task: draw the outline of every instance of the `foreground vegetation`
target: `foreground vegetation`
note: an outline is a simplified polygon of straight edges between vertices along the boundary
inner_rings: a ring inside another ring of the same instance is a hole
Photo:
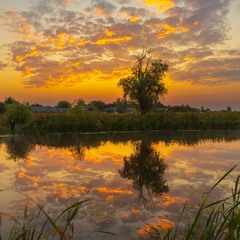
[[[231,195],[222,199],[211,202],[211,194],[214,190],[236,167],[236,165],[221,177],[212,187],[198,208],[192,220],[188,219],[187,223],[185,223],[186,229],[179,230],[178,223],[172,228],[165,230],[160,227],[162,226],[154,226],[147,224],[148,229],[147,234],[147,239],[164,240],[175,240],[179,239],[184,240],[220,240],[238,240],[240,237],[240,184],[240,174],[236,177],[234,186]],[[74,228],[70,227],[74,225],[74,219],[78,217],[78,212],[81,211],[81,206],[90,199],[85,199],[74,204],[63,211],[55,218],[51,216],[44,210],[43,206],[39,205],[34,199],[22,193],[20,193],[30,200],[37,207],[38,212],[34,217],[29,215],[28,208],[25,208],[22,219],[18,219],[10,214],[2,212],[0,214],[0,239],[1,239],[3,232],[1,232],[1,225],[5,218],[9,218],[13,223],[9,230],[4,232],[4,239],[13,240],[19,239],[23,240],[42,239],[40,240],[55,239],[73,239],[74,233]],[[183,208],[180,218],[185,214],[188,208],[186,203]],[[115,233],[100,231],[102,233],[110,235],[118,235]],[[78,240],[81,236],[75,236]]]
[[[147,114],[143,117],[137,114],[107,114],[96,112],[86,112],[79,114],[70,114],[70,113],[54,115],[26,115],[26,120],[19,117],[14,130],[11,130],[10,121],[12,116],[4,115],[0,117],[0,134],[41,134],[64,133],[100,132],[125,131],[143,131],[166,130],[195,130],[240,129],[240,112],[220,112],[198,113],[189,112],[175,113],[170,112],[152,113]]]
[[[173,228],[169,228],[166,233],[160,226],[156,226],[148,225],[149,229],[148,233],[151,239],[160,240],[178,240],[176,239],[186,240],[239,240],[240,238],[240,175],[236,176],[235,185],[232,190],[232,194],[226,198],[218,200],[214,202],[210,202],[211,193],[222,181],[236,166],[235,166],[227,172],[224,176],[217,181],[207,194],[203,201],[200,205],[194,216],[192,221],[188,221],[186,224],[186,228],[183,232],[178,229],[178,224]],[[185,214],[187,204],[186,203],[180,217],[181,220],[183,214]]]
[[[0,134],[41,134],[64,133],[100,132],[127,131],[144,131],[167,130],[207,130],[212,129],[217,130],[236,129],[240,129],[240,112],[232,112],[230,108],[220,112],[212,112],[203,108],[201,110],[192,108],[188,106],[170,107],[159,105],[154,112],[145,113],[141,115],[136,112],[128,113],[124,113],[124,109],[137,109],[129,105],[125,106],[126,102],[122,100],[117,100],[115,104],[111,107],[106,108],[106,104],[100,101],[93,101],[86,105],[83,100],[79,100],[72,105],[66,101],[60,101],[55,108],[64,109],[63,113],[50,113],[36,114],[31,111],[30,105],[22,104],[10,97],[0,104]],[[106,111],[108,108],[108,114]]]

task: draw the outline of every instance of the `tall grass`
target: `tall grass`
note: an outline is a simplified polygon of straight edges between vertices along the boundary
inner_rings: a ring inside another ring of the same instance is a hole
[[[238,165],[236,165],[222,176],[214,185],[210,190],[207,195],[199,206],[198,210],[195,215],[192,221],[188,221],[185,232],[178,229],[178,224],[173,228],[169,228],[167,232],[159,227],[155,227],[151,225],[148,225],[150,229],[148,232],[150,239],[161,240],[179,240],[177,239],[186,240],[240,240],[240,184],[240,175],[237,176],[235,182],[231,195],[223,199],[218,200],[210,203],[209,200],[212,192],[233,170]],[[180,218],[181,219],[186,210],[187,202],[183,208]]]
[[[186,202],[181,213],[179,223],[177,223],[175,227],[164,230],[159,227],[155,227],[149,224],[148,239],[155,240],[227,240],[240,240],[240,174],[236,177],[234,186],[230,195],[230,196],[211,202],[210,198],[212,191],[238,166],[236,165],[228,171],[212,186],[207,195],[203,200],[193,218],[186,223],[186,230],[179,230],[178,225],[180,222],[183,215],[186,214],[188,204]],[[31,201],[39,209],[35,220],[29,215],[27,206],[24,210],[22,221],[7,213],[0,212],[0,240],[2,237],[1,226],[4,218],[8,218],[14,223],[9,231],[6,239],[11,240],[31,240],[35,239],[39,240],[56,239],[65,240],[72,239],[73,235],[72,229],[71,231],[72,222],[83,204],[90,200],[88,199],[82,200],[63,210],[55,219],[47,213],[42,206],[29,196],[23,193],[20,193]],[[114,233],[100,231],[98,232],[110,235],[115,235]],[[81,236],[74,236],[78,238],[81,239]]]
[[[114,131],[123,131],[166,130],[188,130],[229,129],[240,129],[240,112],[212,112],[208,113],[186,112],[181,112],[177,113],[173,112],[149,113],[143,117],[137,114],[107,114],[96,112],[84,112],[80,114],[69,114],[47,115],[36,115],[23,124],[18,124],[13,133],[41,134],[56,133],[72,133],[91,132]],[[2,118],[0,120],[0,134],[12,133],[6,119]]]
[[[83,203],[89,201],[89,199],[85,199],[78,202],[68,207],[63,211],[55,218],[49,215],[45,209],[32,198],[24,193],[16,192],[24,196],[28,199],[38,208],[38,212],[34,218],[29,213],[28,207],[25,207],[22,219],[18,219],[8,213],[0,212],[0,240],[4,235],[4,239],[13,240],[37,240],[58,239],[62,240],[71,239],[74,232],[71,229],[72,223],[78,212]],[[10,219],[13,223],[8,232],[1,233],[1,226],[3,221],[3,217]],[[1,191],[7,191],[5,190],[0,190]]]

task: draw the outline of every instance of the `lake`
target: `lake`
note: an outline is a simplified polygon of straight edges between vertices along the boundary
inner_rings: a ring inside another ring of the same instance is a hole
[[[31,198],[44,208],[49,215],[54,218],[62,211],[76,202],[84,199],[89,201],[82,203],[75,221],[73,221],[67,230],[69,237],[75,239],[147,239],[148,224],[166,229],[174,225],[178,220],[185,202],[189,202],[188,212],[191,216],[213,184],[229,169],[240,162],[240,133],[232,131],[224,132],[194,132],[163,132],[115,134],[56,135],[37,137],[22,136],[14,137],[0,137],[0,174],[1,180],[0,191],[0,210],[2,217],[1,233],[3,238],[8,235],[13,223],[13,217],[20,222],[25,221],[29,227],[32,223],[31,217],[35,218],[39,211],[39,207],[34,204]],[[213,193],[213,198],[219,199],[229,193],[233,184],[233,180],[240,171],[238,166],[228,177]],[[179,226],[184,228],[184,220],[189,216],[182,216]],[[27,205],[29,217],[24,219],[24,210]],[[43,221],[40,216],[37,221]],[[49,226],[49,235],[52,230]]]

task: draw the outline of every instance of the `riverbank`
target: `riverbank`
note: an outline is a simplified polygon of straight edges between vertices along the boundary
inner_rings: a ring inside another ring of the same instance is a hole
[[[98,133],[140,131],[153,131],[170,130],[177,131],[210,130],[233,130],[240,129],[240,112],[219,112],[197,113],[193,112],[175,113],[171,112],[151,113],[148,114],[143,117],[137,114],[104,114],[96,112],[87,112],[79,115],[69,114],[47,115],[34,115],[29,121],[24,124],[16,124],[15,130],[11,131],[9,124],[2,117],[0,121],[0,135],[11,134],[39,134],[64,133],[87,133],[91,132]]]

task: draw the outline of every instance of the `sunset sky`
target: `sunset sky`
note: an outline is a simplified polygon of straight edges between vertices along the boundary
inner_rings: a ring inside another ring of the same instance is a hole
[[[165,82],[169,92],[161,101],[167,105],[175,105],[188,104],[195,107],[208,107],[214,110],[226,109],[228,105],[234,110],[240,110],[240,0],[111,0],[9,0],[0,2],[0,78],[1,82],[0,93],[0,102],[10,96],[21,102],[39,103],[47,105],[54,105],[60,100],[72,101],[81,98],[88,102],[92,100],[101,100],[107,102],[111,102],[122,96],[122,90],[117,87],[117,83],[121,78],[129,75],[130,68],[135,62],[135,55],[141,52],[144,45],[148,44],[152,47],[155,58],[159,58],[169,64],[169,71]]]

